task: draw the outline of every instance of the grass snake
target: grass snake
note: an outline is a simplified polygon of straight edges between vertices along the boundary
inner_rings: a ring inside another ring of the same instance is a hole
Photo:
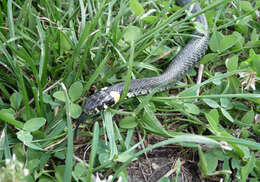
[[[194,66],[204,55],[208,47],[208,41],[209,37],[207,20],[204,14],[200,14],[202,15],[197,16],[194,21],[198,22],[204,26],[205,33],[201,33],[197,30],[193,31],[193,35],[197,35],[190,39],[186,45],[172,61],[168,67],[163,74],[154,77],[131,80],[128,92],[127,97],[135,97],[135,96],[148,94],[150,92],[154,89],[160,87],[160,90],[165,90],[173,85],[186,74],[188,70]],[[84,118],[87,113],[95,113],[110,107],[115,104],[119,101],[125,87],[124,81],[122,82],[103,89],[100,91],[95,93],[89,97],[86,101],[83,113],[76,124],[75,134],[79,125]],[[191,5],[191,13],[195,13],[201,11],[200,5],[196,2]],[[180,6],[184,6],[191,2],[191,0],[176,0],[176,3]]]

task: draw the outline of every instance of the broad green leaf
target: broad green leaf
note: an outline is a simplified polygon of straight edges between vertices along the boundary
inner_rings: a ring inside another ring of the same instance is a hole
[[[210,109],[209,115],[213,118],[216,123],[217,126],[219,122],[219,117],[218,110],[216,109],[212,109],[211,111]]]
[[[260,1],[256,1],[255,6],[255,7],[259,8],[260,6]]]
[[[226,61],[226,66],[228,70],[229,71],[233,71],[237,69],[238,67],[238,56],[236,55],[234,56],[230,57],[232,58],[227,58]]]
[[[209,151],[204,154],[207,164],[207,168],[208,174],[212,173],[216,170],[218,163],[218,157],[215,155],[214,154],[212,151],[213,150]]]
[[[70,41],[67,37],[64,32],[60,31],[60,46],[62,50],[67,51],[71,49],[71,45]]]
[[[158,19],[157,16],[147,16],[143,18],[142,17],[142,21],[143,21],[148,24],[153,23]]]
[[[137,126],[136,118],[131,116],[128,116],[123,119],[119,121],[119,125],[121,129],[122,128],[128,129],[133,128]]]
[[[202,99],[206,104],[212,108],[216,108],[220,107],[218,103],[215,101],[211,99]]]
[[[228,111],[225,110],[227,109],[225,109],[221,107],[222,108],[220,108],[222,113],[229,121],[234,122],[234,120],[231,115],[230,115]]]
[[[38,182],[53,182],[53,179],[51,177],[47,177],[47,176],[42,175],[37,179],[39,179]],[[33,181],[33,177],[32,180],[27,180],[29,181]]]
[[[28,131],[30,132],[35,131],[42,127],[46,122],[46,119],[44,118],[35,118],[28,120],[24,125],[24,130]]]
[[[254,28],[250,36],[251,41],[257,41],[259,38],[259,34],[257,34],[257,32],[255,28]]]
[[[255,167],[256,172],[259,176],[260,174],[260,158],[256,158]]]
[[[61,160],[65,160],[66,158],[66,153],[63,151],[59,152],[55,152],[54,156],[59,159]]]
[[[212,81],[214,82],[213,83],[216,85],[221,85],[222,82],[221,79],[216,79]],[[215,72],[214,76],[217,76],[215,77],[222,75],[224,75],[220,72]]]
[[[199,88],[193,87],[186,89],[179,93],[178,96],[180,97],[193,96],[197,96],[197,89]]]
[[[125,162],[133,156],[133,151],[128,151],[130,152],[125,151],[127,152],[120,153],[118,156],[117,161],[120,162]]]
[[[73,175],[74,176],[78,179],[80,179],[80,177],[82,177],[85,173],[86,175],[87,169],[84,163],[83,162],[80,162],[76,163],[76,164],[74,168]]]
[[[102,152],[104,153],[99,153],[98,158],[99,162],[101,165],[106,163],[109,162],[110,159],[109,158],[110,156],[108,152]]]
[[[232,168],[236,169],[240,169],[241,165],[241,161],[235,158],[233,158],[231,162],[231,164]]]
[[[109,149],[109,145],[108,147],[107,141],[101,140],[99,140],[97,151],[99,153],[104,153],[108,151]]]
[[[140,3],[136,0],[130,0],[130,8],[136,16],[140,16],[144,14],[144,9]]]
[[[72,118],[75,119],[77,119],[80,115],[82,112],[82,108],[77,104],[71,103],[70,108],[70,112],[72,113],[70,113]]]
[[[33,138],[33,137],[29,131],[26,131],[22,130],[16,133],[17,134],[17,138],[25,144],[31,143]]]
[[[243,152],[243,160],[246,161],[250,158],[250,150],[247,146],[239,145],[240,148]]]
[[[213,32],[213,36],[212,34],[210,41],[209,39],[209,46],[212,51],[216,52],[220,50],[221,50],[222,44],[221,46],[221,42],[224,37],[225,36],[221,33],[219,32]]]
[[[207,112],[205,115],[210,125],[212,130],[214,133],[215,134],[219,133],[218,132],[218,128],[219,118],[218,111],[215,109],[211,110],[208,114]]]
[[[253,50],[255,49],[250,49],[249,52],[249,56],[252,57],[256,55],[255,51]],[[251,61],[251,60],[250,59],[250,61]]]
[[[82,94],[83,90],[83,86],[81,82],[80,81],[76,81],[78,82],[73,83],[69,89],[69,92],[68,93],[72,101],[73,102],[80,98],[80,97]]]
[[[199,160],[199,165],[204,175],[207,175],[208,173],[208,169],[207,171],[208,167],[207,165],[208,165],[204,154],[200,146],[198,146],[198,150],[200,161]]]
[[[247,163],[244,167],[241,168],[241,178],[242,176],[241,182],[246,182],[250,173],[252,172],[255,166],[255,157],[253,153],[252,153]]]
[[[241,121],[245,123],[252,123],[255,119],[255,115],[254,110],[252,110],[248,111],[242,118]]]
[[[254,124],[253,127],[254,132],[258,135],[260,136],[260,123],[256,124]]]
[[[210,54],[206,54],[200,61],[201,64],[205,64],[209,62],[211,62],[217,58],[218,54],[216,53],[208,53]]]
[[[43,93],[43,102],[46,103],[50,103],[48,104],[55,102],[53,101],[51,96],[45,93]]]
[[[32,143],[25,143],[25,145],[32,149],[37,150],[44,150],[42,148]]]
[[[223,37],[223,39],[221,39],[220,44],[221,46],[219,50],[222,52],[230,48],[236,44],[237,42],[237,38],[233,33],[232,35],[228,35]]]
[[[259,76],[260,74],[260,55],[255,55],[251,57],[254,69],[257,73]]]
[[[185,111],[192,114],[197,115],[200,113],[200,109],[194,104],[190,103],[185,103],[184,106]]]
[[[9,117],[10,118],[14,119],[15,113],[15,111],[11,108],[7,109],[1,109],[0,112],[1,113]]]
[[[53,101],[52,97],[49,95],[45,93],[43,93],[43,102],[47,104],[49,104],[53,107],[52,108],[58,107],[56,106],[59,106],[59,104]]]
[[[66,101],[65,96],[63,91],[56,91],[53,95],[53,97],[60,101],[65,102]]]
[[[123,36],[125,40],[126,41],[130,43],[131,41],[135,41],[141,37],[142,33],[141,29],[135,26],[130,26],[128,27],[127,27],[125,32]]]
[[[18,92],[16,92],[12,94],[10,98],[10,100],[12,108],[16,109],[15,110],[19,109],[22,99],[22,95]]]
[[[235,24],[235,30],[243,34],[244,35],[246,35],[248,32],[248,25],[242,24],[244,23],[238,22],[240,23]]]
[[[250,1],[239,1],[239,4],[242,10],[243,9],[245,11],[252,11],[253,9],[252,5],[251,5]]]
[[[236,44],[234,45],[234,49],[237,49],[235,48],[239,49],[243,49],[245,41],[245,37],[238,32],[237,33],[236,31],[231,34],[235,36],[236,36],[237,40]]]
[[[220,98],[221,107],[228,109],[230,109],[234,106],[233,105],[229,98]]]
[[[55,175],[57,182],[63,182],[63,178],[65,170],[65,165],[58,165],[60,166],[56,166],[55,169]]]

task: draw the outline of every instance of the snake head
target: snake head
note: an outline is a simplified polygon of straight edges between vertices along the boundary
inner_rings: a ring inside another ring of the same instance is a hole
[[[105,89],[100,91],[99,91],[89,97],[86,101],[85,107],[84,108],[84,112],[87,113],[96,113],[106,109],[109,107],[110,107],[118,102],[120,98],[120,93],[115,91],[110,91]]]

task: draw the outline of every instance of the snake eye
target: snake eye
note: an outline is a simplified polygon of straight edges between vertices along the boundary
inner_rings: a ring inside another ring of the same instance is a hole
[[[86,102],[84,110],[87,113],[96,113],[106,109],[111,106],[118,102],[120,98],[120,93],[114,91],[102,90],[98,92],[89,97]]]

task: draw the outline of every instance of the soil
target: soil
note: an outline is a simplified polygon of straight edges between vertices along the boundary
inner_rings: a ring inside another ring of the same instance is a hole
[[[179,145],[170,145],[159,148],[157,148],[148,152],[129,164],[126,169],[128,174],[128,182],[158,182],[160,178],[166,177],[175,182],[176,174],[178,172],[178,182],[210,182],[221,181],[221,177],[208,178],[206,179],[202,177],[201,171],[198,167],[199,159],[196,149],[189,148],[185,148]],[[86,147],[86,142],[81,141],[80,143],[85,143],[85,144],[77,145],[76,155],[82,159],[88,161],[88,156],[90,155],[89,151]],[[152,145],[161,141],[165,139],[165,138],[154,135],[148,134],[147,139],[144,143],[146,149],[147,145]],[[133,138],[137,139],[137,135]],[[86,138],[84,136],[80,139]],[[136,152],[141,149],[140,147]],[[179,164],[180,167],[178,167],[178,162]]]
[[[178,177],[178,182],[182,182],[201,181],[200,178],[199,171],[197,167],[197,161],[189,160],[187,158],[193,158],[193,153],[191,150],[188,155],[181,152],[177,147],[173,146],[168,146],[170,147],[165,147],[156,149],[139,158],[139,159],[131,163],[127,168],[129,178],[129,182],[154,182],[158,181],[161,177],[168,177],[171,179],[175,179],[177,167],[177,160],[180,164],[180,171]]]

